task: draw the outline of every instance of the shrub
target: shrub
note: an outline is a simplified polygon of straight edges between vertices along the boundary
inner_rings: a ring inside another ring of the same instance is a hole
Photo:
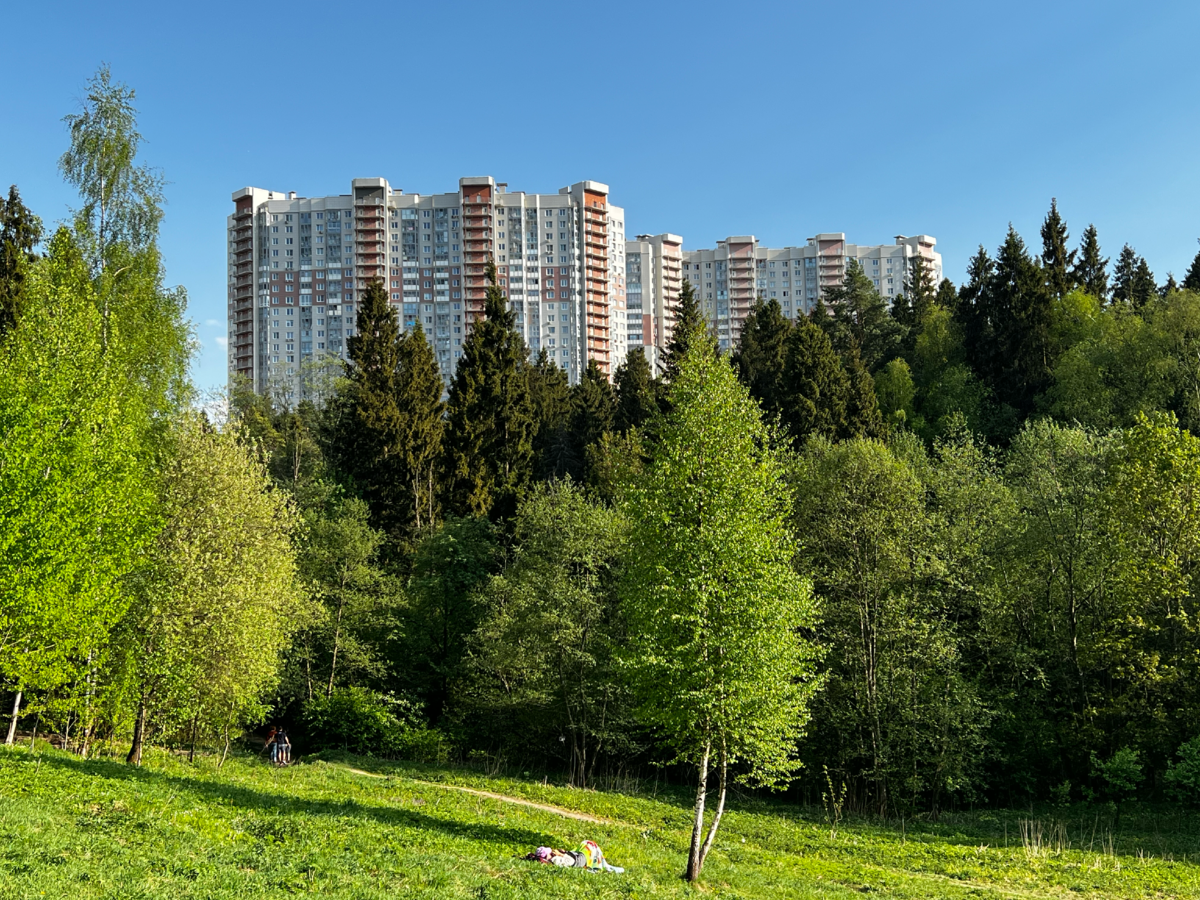
[[[426,726],[422,720],[420,704],[406,698],[373,692],[360,687],[336,688],[328,698],[320,697],[307,702],[301,715],[312,750],[344,750],[355,754],[394,759],[415,759],[421,761],[443,761],[448,754],[448,745],[441,733]]]
[[[1200,735],[1180,746],[1177,751],[1179,761],[1169,763],[1164,779],[1168,785],[1168,790],[1176,799],[1194,804],[1200,803]]]

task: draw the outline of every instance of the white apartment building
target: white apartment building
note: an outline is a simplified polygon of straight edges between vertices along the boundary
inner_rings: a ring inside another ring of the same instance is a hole
[[[228,266],[229,372],[250,378],[257,391],[281,386],[300,397],[304,366],[346,358],[346,338],[353,334],[358,304],[372,280],[382,280],[406,330],[420,320],[447,382],[451,379],[468,329],[484,313],[487,261],[496,262],[499,283],[533,356],[544,348],[575,384],[590,359],[611,375],[627,347],[624,210],[609,203],[607,184],[582,181],[552,194],[513,193],[490,177],[461,178],[458,192],[432,195],[405,194],[381,178],[353,179],[350,194],[312,198],[248,187],[233,193],[235,211],[228,219]]]
[[[942,259],[935,250],[936,240],[928,235],[897,236],[893,245],[858,245],[845,242],[845,233],[824,233],[808,239],[806,246],[777,249],[762,247],[754,236],[729,236],[712,249],[682,251],[683,278],[691,282],[705,316],[723,351],[735,347],[745,318],[758,298],[778,299],[785,315],[793,319],[802,313],[807,314],[828,289],[842,283],[848,262],[856,259],[886,301],[902,293],[911,258],[920,255],[926,259],[937,283],[942,279]]]
[[[660,352],[674,328],[676,308],[682,284],[682,236],[665,233],[657,235],[640,235],[625,244],[627,320],[627,341],[629,347],[641,346],[653,370],[658,372]]]

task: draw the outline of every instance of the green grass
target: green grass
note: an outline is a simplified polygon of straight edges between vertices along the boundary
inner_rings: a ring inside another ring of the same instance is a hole
[[[1184,898],[1200,896],[1200,833],[1196,820],[1172,810],[1155,819],[1153,809],[1126,813],[1114,837],[1094,811],[1079,809],[1064,823],[1072,848],[1031,854],[1020,840],[1020,812],[960,814],[917,824],[844,823],[834,838],[816,811],[759,801],[740,800],[728,814],[698,890],[679,881],[688,833],[687,799],[683,795],[657,797],[575,790],[514,779],[489,779],[465,770],[351,760],[383,778],[354,774],[343,761],[313,761],[280,771],[252,759],[232,758],[219,773],[209,758],[193,764],[155,753],[141,770],[111,761],[85,761],[53,751],[33,753],[0,749],[0,898],[252,899],[296,894],[327,898],[662,898],[700,895],[715,898],[1002,897]],[[556,869],[517,859],[540,843],[572,848],[585,838],[595,839],[625,876]],[[617,824],[598,825],[450,789],[456,783],[605,817]]]

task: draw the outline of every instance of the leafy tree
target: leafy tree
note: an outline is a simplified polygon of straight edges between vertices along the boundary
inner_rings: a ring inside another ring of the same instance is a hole
[[[778,415],[782,411],[781,380],[785,363],[789,336],[792,330],[792,322],[785,317],[777,300],[766,302],[758,300],[743,324],[734,358],[740,379],[768,416]]]
[[[708,332],[706,323],[693,287],[689,280],[684,278],[675,314],[675,319],[670,338],[667,342],[662,359],[663,373],[663,381],[668,384],[677,377],[682,361],[694,346],[705,345],[715,352],[715,344]]]
[[[7,200],[0,199],[0,338],[16,325],[24,306],[26,285],[30,267],[37,259],[35,249],[42,239],[42,222],[21,201],[16,185],[11,185]]]
[[[126,761],[139,765],[150,728],[172,729],[206,715],[212,727],[229,740],[231,729],[266,712],[261,701],[277,676],[281,654],[300,621],[303,604],[290,540],[297,524],[284,494],[273,491],[265,468],[233,433],[205,429],[195,416],[183,417],[171,437],[172,453],[161,476],[161,501],[165,524],[151,553],[148,569],[133,582],[133,602],[118,629],[113,676],[126,679],[136,711],[132,745]]]
[[[1089,224],[1083,234],[1078,252],[1078,260],[1072,272],[1073,280],[1081,289],[1103,304],[1108,301],[1108,278],[1107,271],[1108,259],[1103,257],[1100,250],[1097,231],[1094,225]]]
[[[845,357],[853,345],[858,347],[864,366],[872,372],[887,361],[900,355],[906,328],[888,314],[887,304],[856,260],[848,263],[842,284],[825,292],[832,315],[830,339],[835,349]]]
[[[849,379],[828,338],[817,326],[801,318],[789,335],[781,387],[782,423],[793,438],[802,441],[814,433],[830,438],[840,436],[847,427],[847,407],[850,388]]]
[[[526,752],[530,747],[563,748],[573,786],[587,788],[599,759],[606,755],[625,756],[633,749],[626,691],[616,670],[614,655],[621,636],[614,593],[624,529],[620,516],[610,508],[589,500],[569,479],[536,486],[522,502],[514,522],[515,550],[510,564],[486,586],[484,618],[470,642],[474,682],[473,701],[492,738],[503,736]]]
[[[879,412],[883,422],[890,426],[904,426],[912,420],[914,415],[913,403],[916,395],[916,391],[910,367],[902,358],[897,358],[887,364],[874,376],[874,386]]]
[[[1041,262],[1046,278],[1047,285],[1052,295],[1058,297],[1063,297],[1075,287],[1075,251],[1067,251],[1067,242],[1069,238],[1066,224],[1061,217],[1057,209],[1056,199],[1052,198],[1051,208],[1041,228],[1043,247]]]
[[[628,487],[624,508],[632,526],[620,600],[630,629],[626,662],[641,716],[662,733],[678,760],[696,768],[697,786],[692,835],[685,878],[696,881],[717,834],[730,778],[775,786],[788,780],[797,767],[791,752],[807,720],[807,706],[818,684],[812,673],[818,650],[801,635],[817,618],[809,584],[791,567],[793,540],[786,526],[788,491],[759,411],[727,362],[701,350],[685,357],[672,386],[672,408],[646,470]],[[710,773],[715,768],[718,784],[717,808],[706,838],[704,816]]]
[[[495,264],[489,262],[487,272],[488,285],[484,319],[475,323],[463,345],[462,355],[450,388],[445,439],[447,508],[455,514],[490,515],[500,519],[511,515],[531,475],[535,426],[529,388],[527,354],[523,339],[514,329],[515,319],[497,282]]]
[[[434,353],[418,320],[413,329],[400,338],[398,347],[397,408],[399,415],[398,451],[407,495],[403,507],[411,530],[417,533],[435,523],[438,510],[438,472],[443,450],[444,406],[441,399],[443,383]]]
[[[401,670],[405,685],[422,699],[432,722],[439,723],[452,707],[466,670],[469,636],[475,632],[482,614],[480,592],[497,567],[499,554],[493,526],[484,518],[463,519],[449,518],[438,528],[423,539],[414,552],[411,575],[407,584],[408,606],[403,619],[403,666]]]
[[[1200,293],[1200,251],[1198,251],[1185,275],[1182,285],[1182,289]]]
[[[101,653],[110,630],[129,604],[122,584],[135,572],[158,527],[149,461],[141,451],[147,426],[143,407],[131,401],[126,371],[103,345],[94,285],[70,232],[61,228],[50,240],[48,257],[34,265],[27,274],[25,311],[0,351],[0,673],[20,688],[48,690],[72,681],[87,659]],[[107,349],[117,347],[122,335],[115,334]]]
[[[114,263],[108,252],[118,246],[136,252],[155,245],[162,214],[164,179],[160,173],[148,167],[134,165],[142,138],[136,126],[135,92],[122,82],[113,82],[109,66],[103,65],[89,81],[82,111],[63,117],[71,133],[71,147],[59,159],[59,167],[66,180],[80,191],[83,204],[75,213],[76,234],[93,273],[98,275]]]
[[[618,433],[625,434],[634,428],[644,429],[658,418],[657,388],[646,356],[641,347],[630,347],[624,362],[618,367],[614,381],[616,392],[616,408],[613,425]]]
[[[376,279],[368,286],[357,315],[356,333],[348,339],[347,383],[341,399],[345,409],[340,421],[338,444],[341,467],[352,479],[371,509],[373,525],[397,535],[407,520],[401,511],[410,487],[403,465],[402,436],[406,426],[400,408],[400,328],[396,310],[389,302],[382,281]]]

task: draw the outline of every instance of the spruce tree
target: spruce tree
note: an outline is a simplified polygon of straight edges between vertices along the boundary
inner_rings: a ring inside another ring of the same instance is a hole
[[[1176,280],[1172,272],[1168,272],[1167,280],[1158,290],[1159,296],[1164,299],[1171,294],[1180,290],[1180,285]]]
[[[863,437],[879,437],[884,430],[872,376],[866,369],[856,348],[852,348],[851,352],[846,355],[845,367],[847,376],[846,419],[841,437],[848,439]]]
[[[849,383],[845,370],[826,334],[812,322],[801,318],[789,334],[781,391],[781,420],[795,441],[802,442],[815,433],[833,440],[843,434],[846,424]]]
[[[528,368],[529,388],[535,428],[534,445],[534,474],[541,479],[559,478],[577,470],[582,461],[575,457],[569,434],[571,411],[570,387],[567,373],[551,359],[546,348],[542,348],[533,365]]]
[[[38,258],[34,249],[41,240],[42,228],[40,220],[21,201],[16,185],[11,185],[7,200],[0,199],[0,336],[16,325],[20,317],[28,268]]]
[[[995,314],[994,320],[997,357],[993,371],[993,386],[999,399],[1026,415],[1031,411],[1036,396],[1048,386],[1054,361],[1051,355],[1051,338],[1052,300],[1043,271],[1029,255],[1024,242],[1010,224],[1005,241],[998,250],[995,273],[985,294],[989,295],[989,304]]]
[[[1182,289],[1194,292],[1200,292],[1200,251],[1198,251],[1185,275],[1182,285]]]
[[[590,360],[578,384],[572,389],[571,396],[572,413],[570,429],[572,442],[580,459],[585,462],[576,476],[582,483],[590,483],[592,479],[587,462],[589,457],[588,449],[599,442],[603,436],[613,431],[616,401],[612,386],[594,359]]]
[[[644,429],[658,417],[658,391],[647,359],[642,347],[630,347],[626,358],[618,368],[615,376],[616,404],[614,423],[615,430],[625,435],[632,428]]]
[[[1109,289],[1107,270],[1109,259],[1102,257],[1098,241],[1097,231],[1094,225],[1089,224],[1083,234],[1078,252],[1078,261],[1072,273],[1074,282],[1084,291],[1095,298],[1102,304],[1107,302]]]
[[[348,386],[344,394],[345,411],[340,420],[340,434],[337,442],[342,470],[350,475],[370,508],[372,525],[395,535],[406,521],[403,512],[405,486],[401,450],[402,416],[398,405],[399,347],[400,329],[396,309],[390,304],[382,281],[376,279],[368,286],[357,314],[356,331],[347,341],[349,359],[346,365]]]
[[[676,310],[675,322],[663,358],[663,380],[667,385],[677,376],[684,356],[695,346],[707,344],[714,353],[717,346],[708,333],[707,326],[691,283],[685,277]]]
[[[908,261],[908,272],[905,279],[904,294],[908,306],[911,310],[911,321],[904,323],[914,330],[919,329],[922,323],[934,304],[938,287],[935,283],[933,270],[924,256],[917,254]]]
[[[1112,295],[1113,301],[1125,304],[1131,304],[1138,260],[1137,254],[1130,245],[1124,244],[1114,269],[1113,278]]]
[[[401,338],[399,345],[399,370],[397,384],[397,404],[400,415],[399,449],[406,491],[405,516],[416,533],[432,525],[437,517],[438,493],[438,471],[442,453],[444,426],[442,394],[444,386],[435,355],[418,320],[412,330]]]
[[[1135,269],[1130,291],[1133,308],[1141,312],[1157,295],[1157,289],[1154,275],[1144,257],[1139,256]]]
[[[948,278],[944,278],[939,286],[935,299],[936,306],[941,308],[953,315],[957,313],[959,304],[959,294],[953,282]]]
[[[1068,232],[1066,224],[1057,211],[1056,199],[1052,198],[1051,208],[1041,228],[1041,235],[1043,243],[1042,264],[1048,288],[1053,296],[1063,297],[1075,287],[1074,267],[1075,251],[1067,251]]]
[[[777,300],[773,299],[766,303],[758,301],[743,324],[736,353],[733,360],[740,379],[768,416],[779,414],[781,407],[780,387],[786,357],[788,337],[792,329],[791,321],[785,317]]]
[[[475,322],[465,342],[449,393],[446,435],[446,508],[456,515],[487,515],[496,520],[511,517],[531,475],[535,426],[529,388],[527,353],[524,341],[514,329],[515,320],[498,285],[494,261],[488,263],[486,272],[488,283],[484,320]]]

